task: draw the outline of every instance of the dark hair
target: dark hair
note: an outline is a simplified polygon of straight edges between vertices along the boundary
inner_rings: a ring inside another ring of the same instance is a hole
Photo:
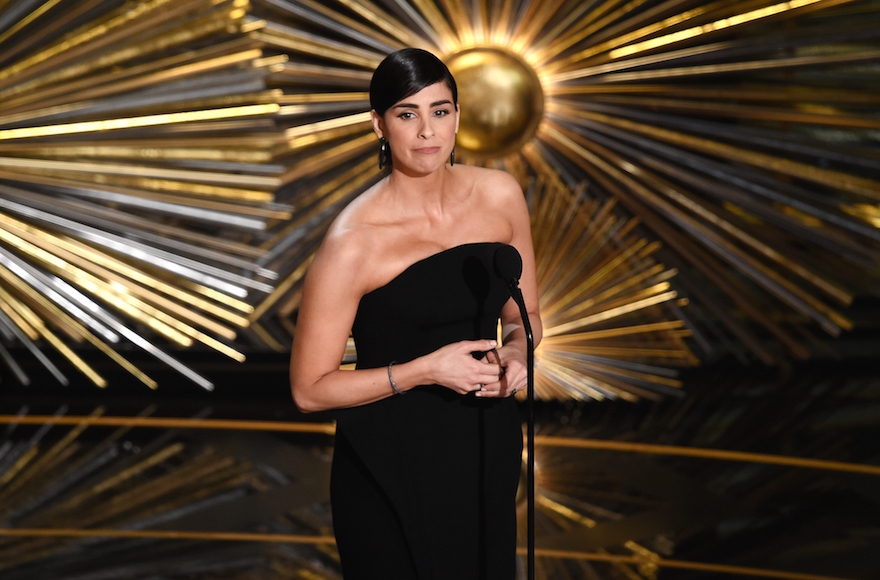
[[[453,103],[457,105],[457,88],[454,78],[444,63],[430,52],[415,48],[405,48],[392,53],[384,59],[376,69],[371,80],[369,94],[371,107],[381,116],[395,103],[420,91],[426,87],[442,81],[446,83],[452,93]]]

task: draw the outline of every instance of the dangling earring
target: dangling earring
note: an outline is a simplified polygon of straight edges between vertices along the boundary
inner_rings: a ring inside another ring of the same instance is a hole
[[[390,162],[390,151],[388,146],[387,141],[384,137],[380,137],[380,146],[378,162],[380,170],[384,169]]]
[[[457,130],[456,132],[453,141],[453,147],[450,154],[450,166],[454,166],[455,160],[455,140],[457,137]]]

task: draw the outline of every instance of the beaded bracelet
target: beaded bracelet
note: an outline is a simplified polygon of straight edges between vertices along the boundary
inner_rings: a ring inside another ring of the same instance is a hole
[[[396,363],[396,361],[391,361],[387,368],[387,372],[389,381],[394,391],[399,395],[404,394],[397,386],[393,378],[392,373],[392,365]]]

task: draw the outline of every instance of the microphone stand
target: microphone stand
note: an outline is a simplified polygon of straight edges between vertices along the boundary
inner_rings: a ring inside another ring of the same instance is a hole
[[[527,580],[534,580],[535,576],[535,498],[534,449],[535,427],[534,404],[534,343],[533,334],[528,314],[517,278],[512,278],[507,282],[511,295],[519,308],[527,343],[527,485]]]

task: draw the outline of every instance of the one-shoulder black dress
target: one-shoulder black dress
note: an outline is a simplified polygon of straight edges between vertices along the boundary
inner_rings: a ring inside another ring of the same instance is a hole
[[[331,484],[333,522],[345,580],[514,580],[516,567],[516,522],[515,499],[521,464],[522,438],[520,418],[515,398],[487,399],[461,395],[438,385],[425,385],[377,402],[336,412],[337,426]],[[361,298],[353,328],[359,368],[384,368],[392,361],[403,363],[457,341],[495,338],[500,310],[509,297],[505,283],[493,271],[493,256],[500,243],[471,243],[447,249],[415,263],[391,281]]]

